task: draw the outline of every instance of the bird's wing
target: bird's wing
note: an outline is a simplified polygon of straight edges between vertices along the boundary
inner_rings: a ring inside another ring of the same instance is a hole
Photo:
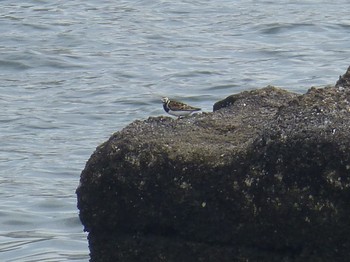
[[[193,111],[202,110],[199,108],[193,107],[181,102],[176,101],[172,100],[173,101],[170,101],[168,105],[171,110],[174,111]]]

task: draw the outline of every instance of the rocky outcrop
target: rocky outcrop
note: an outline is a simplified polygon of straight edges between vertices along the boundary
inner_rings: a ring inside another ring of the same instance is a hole
[[[338,88],[350,88],[350,67],[349,67],[344,75],[340,76],[339,75],[339,80],[337,81],[335,86]]]
[[[97,148],[87,163],[77,190],[80,218],[89,236],[91,261],[285,261],[346,261],[350,254],[350,210],[350,89],[344,84],[349,77],[345,74],[340,85],[320,89],[312,88],[305,94],[299,95],[272,87],[235,94],[214,105],[214,112],[199,114],[180,119],[165,117],[150,118],[144,121],[135,121]]]

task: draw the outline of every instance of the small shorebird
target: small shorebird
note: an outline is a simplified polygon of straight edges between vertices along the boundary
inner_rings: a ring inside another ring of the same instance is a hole
[[[163,97],[162,99],[163,105],[164,110],[169,114],[171,115],[178,116],[178,118],[181,118],[182,116],[186,116],[191,114],[196,111],[200,111],[202,109],[190,106],[184,103],[173,100],[171,100],[167,97]]]

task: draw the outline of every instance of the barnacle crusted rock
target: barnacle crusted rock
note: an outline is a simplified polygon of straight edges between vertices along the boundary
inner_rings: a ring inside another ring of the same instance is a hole
[[[301,261],[345,261],[350,254],[350,224],[349,220],[350,192],[350,89],[345,87],[346,73],[340,85],[323,88],[312,88],[302,96],[271,86],[230,96],[214,105],[214,111],[176,120],[168,117],[155,117],[142,121],[136,121],[113,135],[93,153],[81,175],[81,180],[77,192],[81,220],[88,233],[91,261]]]

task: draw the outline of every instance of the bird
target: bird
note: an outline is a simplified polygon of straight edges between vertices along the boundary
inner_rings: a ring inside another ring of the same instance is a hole
[[[166,112],[171,115],[178,116],[176,117],[180,118],[184,116],[187,116],[193,113],[194,112],[199,111],[202,109],[200,108],[194,107],[181,102],[175,101],[176,100],[171,100],[167,97],[163,97],[161,100],[163,103],[163,107]]]

